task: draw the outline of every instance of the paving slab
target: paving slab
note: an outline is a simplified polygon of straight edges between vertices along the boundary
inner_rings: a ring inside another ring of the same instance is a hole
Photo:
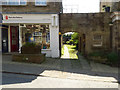
[[[113,67],[103,64],[98,63],[91,61],[90,64],[92,68],[91,72],[92,71],[99,72],[111,73],[115,73],[118,74],[118,68],[117,67]]]

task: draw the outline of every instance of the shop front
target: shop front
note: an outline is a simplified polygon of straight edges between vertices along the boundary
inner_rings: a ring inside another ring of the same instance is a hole
[[[8,52],[17,52],[21,53],[21,49],[22,45],[23,45],[27,42],[32,42],[38,44],[40,44],[42,49],[42,53],[46,53],[47,58],[48,57],[51,57],[56,58],[60,56],[59,49],[59,18],[57,14],[3,14],[3,24],[8,26]]]
[[[1,31],[2,27],[1,29],[2,25],[2,14],[0,12],[0,54],[2,51],[2,33]]]

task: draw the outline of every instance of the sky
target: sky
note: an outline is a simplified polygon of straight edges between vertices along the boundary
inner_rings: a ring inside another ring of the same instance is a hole
[[[66,13],[92,13],[99,12],[99,7],[100,1],[98,0],[63,0],[63,12]]]

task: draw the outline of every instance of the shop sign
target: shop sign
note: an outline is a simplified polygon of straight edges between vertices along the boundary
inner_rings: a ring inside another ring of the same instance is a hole
[[[18,19],[19,17],[19,19],[24,17],[16,16],[5,16],[5,18],[6,20],[11,19],[16,19],[14,18]]]
[[[51,23],[51,15],[46,14],[42,15],[44,14],[4,14],[3,17],[3,23]]]

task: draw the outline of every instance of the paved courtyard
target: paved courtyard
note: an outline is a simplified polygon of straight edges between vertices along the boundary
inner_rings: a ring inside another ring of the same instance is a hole
[[[92,62],[86,64],[86,62],[82,62],[84,61],[77,59],[79,60],[59,59],[47,58],[46,61],[41,64],[32,64],[16,62],[12,62],[11,59],[11,55],[3,55],[2,72],[3,70],[3,83],[2,87],[7,88],[7,87],[10,88],[16,87],[17,88],[23,87],[28,88],[28,87],[33,88],[71,88],[118,88],[118,82],[117,84],[118,76],[117,68],[110,67],[105,65]],[[80,58],[81,59],[85,60],[84,59],[81,55]],[[84,65],[86,65],[87,68],[86,69]],[[28,77],[26,76],[27,74],[28,76]],[[12,80],[13,82],[10,81]],[[24,81],[21,81],[22,80]]]

